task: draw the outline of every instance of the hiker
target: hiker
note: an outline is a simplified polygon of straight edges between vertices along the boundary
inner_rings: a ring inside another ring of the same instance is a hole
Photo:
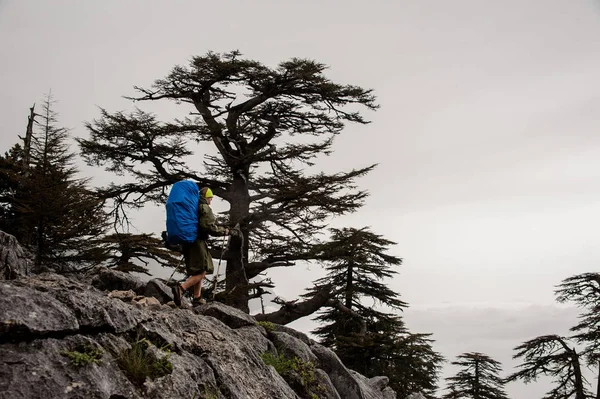
[[[198,235],[195,241],[190,244],[184,244],[182,249],[185,262],[187,276],[189,276],[183,284],[172,287],[174,301],[177,306],[181,306],[181,298],[184,291],[193,288],[193,306],[204,304],[205,300],[201,298],[201,294],[202,282],[207,273],[211,275],[214,271],[213,261],[206,241],[209,236],[225,236],[229,235],[229,229],[216,225],[216,219],[210,207],[213,198],[213,194],[210,188],[205,187],[200,190],[198,208],[198,225],[199,223]]]

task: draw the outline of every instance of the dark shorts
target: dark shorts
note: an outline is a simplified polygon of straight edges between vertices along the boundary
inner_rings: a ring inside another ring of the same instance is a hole
[[[197,240],[193,243],[183,247],[183,252],[186,268],[186,273],[189,275],[196,275],[204,273],[211,274],[214,272],[213,262],[206,241],[202,240]]]

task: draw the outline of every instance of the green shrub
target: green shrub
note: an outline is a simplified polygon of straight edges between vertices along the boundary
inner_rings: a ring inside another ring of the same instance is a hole
[[[324,387],[320,385],[316,377],[314,364],[310,361],[306,362],[298,357],[288,358],[280,350],[280,354],[275,355],[269,352],[263,353],[261,356],[265,364],[273,366],[275,369],[284,379],[298,394],[314,399],[319,399],[318,393],[324,392]]]
[[[192,399],[217,399],[221,398],[221,394],[219,388],[213,385],[209,384],[203,384],[202,386],[203,392],[196,392],[193,397]],[[200,395],[202,396],[197,396]]]
[[[120,368],[135,385],[142,386],[147,377],[154,379],[172,373],[173,367],[169,359],[171,353],[165,348],[161,348],[160,352],[167,352],[164,356],[158,358],[147,349],[153,344],[146,339],[137,339],[131,344],[131,348],[124,351],[117,357],[117,362]]]
[[[270,332],[275,330],[275,324],[271,322],[267,321],[259,321],[256,323],[266,329],[269,333]]]
[[[103,355],[103,351],[99,348],[91,344],[88,343],[77,346],[74,351],[65,351],[61,354],[70,358],[72,364],[78,367],[84,366],[91,363],[100,363]]]

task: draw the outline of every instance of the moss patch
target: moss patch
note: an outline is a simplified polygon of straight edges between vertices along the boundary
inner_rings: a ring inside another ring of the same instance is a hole
[[[134,385],[141,387],[147,378],[155,379],[171,373],[173,371],[173,367],[169,359],[170,355],[170,351],[166,348],[160,348],[153,352],[149,348],[154,345],[147,339],[137,339],[131,344],[131,348],[124,351],[117,357],[117,362],[120,368]],[[160,357],[154,354],[161,353]]]
[[[99,348],[91,344],[87,343],[78,346],[72,351],[65,351],[60,354],[67,357],[71,360],[71,362],[74,366],[81,367],[87,365],[91,363],[100,363],[104,352]]]
[[[269,332],[271,332],[275,330],[275,324],[271,322],[267,321],[259,321],[256,323],[266,329]]]
[[[325,393],[325,388],[319,382],[316,375],[314,365],[311,361],[306,362],[298,357],[288,358],[282,353],[275,355],[269,352],[265,352],[261,356],[265,364],[273,366],[277,371],[297,394],[303,398],[318,399],[320,394]]]

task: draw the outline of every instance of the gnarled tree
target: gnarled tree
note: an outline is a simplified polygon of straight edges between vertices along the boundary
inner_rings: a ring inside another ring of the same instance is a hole
[[[80,139],[82,153],[90,164],[104,166],[110,171],[131,176],[130,182],[103,188],[102,196],[114,199],[116,217],[121,216],[127,206],[140,207],[147,201],[162,203],[172,182],[187,178],[211,187],[214,193],[229,203],[228,219],[231,225],[239,225],[241,236],[232,238],[227,257],[226,286],[228,303],[248,312],[248,300],[262,294],[260,282],[249,282],[258,274],[272,267],[289,266],[299,259],[311,259],[311,248],[330,217],[354,211],[362,205],[365,193],[356,189],[355,179],[369,172],[374,165],[339,173],[309,172],[307,168],[316,165],[317,156],[331,153],[334,136],[342,132],[345,122],[367,123],[359,110],[377,108],[372,92],[356,86],[335,84],[324,75],[326,65],[306,59],[291,59],[271,68],[256,61],[243,58],[236,51],[225,54],[210,53],[192,58],[188,66],[177,66],[163,79],[158,80],[149,88],[135,87],[139,94],[131,98],[137,101],[173,101],[191,115],[171,122],[159,122],[155,116],[139,110],[131,114],[103,110],[100,118],[88,124],[90,139]],[[204,168],[197,171],[185,163],[185,158],[195,154],[192,149],[194,142],[211,144],[211,153],[204,155]]]
[[[580,353],[590,369],[595,369],[598,377],[596,385],[596,398],[600,399],[600,273],[590,272],[572,276],[562,281],[555,291],[558,302],[565,303],[570,302],[575,304],[581,311],[578,324],[569,329],[575,333],[572,337],[575,341],[584,346]]]
[[[527,383],[534,381],[542,375],[553,378],[555,385],[546,395],[543,399],[585,399],[591,397],[586,387],[588,384],[581,371],[580,355],[567,338],[556,335],[545,335],[527,341],[515,348],[516,353],[512,358],[522,358],[524,362],[517,366],[519,370],[507,377],[507,382],[521,380]]]

